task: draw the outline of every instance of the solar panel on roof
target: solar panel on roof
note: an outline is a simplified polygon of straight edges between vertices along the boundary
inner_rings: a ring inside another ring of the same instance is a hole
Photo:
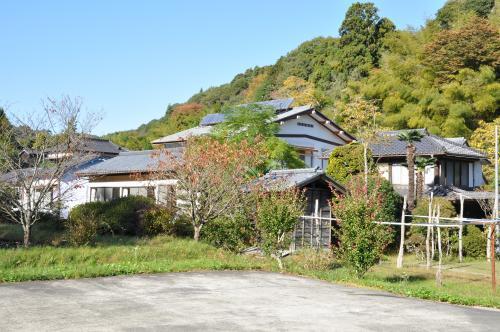
[[[221,113],[215,113],[213,114],[209,114],[202,118],[202,119],[200,122],[200,126],[207,126],[214,125],[220,123],[221,123],[224,121],[225,115]]]
[[[247,106],[251,104],[254,104],[273,107],[276,111],[286,110],[290,108],[294,100],[293,98],[289,98],[285,99],[281,99],[265,101],[260,102],[250,103],[238,105],[239,106]]]
[[[288,99],[283,99],[271,100],[267,101],[259,102],[256,104],[270,106],[274,108],[276,110],[285,110],[289,108],[293,102],[294,99],[292,98],[286,98]]]

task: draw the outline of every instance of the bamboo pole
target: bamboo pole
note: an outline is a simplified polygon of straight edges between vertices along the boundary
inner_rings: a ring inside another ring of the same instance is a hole
[[[494,219],[498,221],[499,215],[499,204],[498,197],[499,193],[498,172],[499,168],[498,153],[498,126],[495,126],[495,190]],[[496,293],[496,278],[495,255],[495,232],[492,224],[491,226],[491,234],[490,243],[491,247],[490,252],[491,257],[492,291]],[[496,228],[496,232],[500,232],[498,222],[495,227]]]
[[[441,233],[440,228],[441,227],[437,226],[437,239],[439,258],[438,269],[436,275],[436,282],[438,286],[442,286],[442,274],[441,276],[442,270],[442,254]],[[440,206],[437,207],[436,223],[439,224],[440,212]]]
[[[427,227],[426,244],[426,266],[428,270],[431,266],[430,245],[430,243],[431,227]],[[433,196],[433,192],[431,192],[428,208],[428,223],[431,224],[432,220],[432,216]]]
[[[462,262],[463,260],[463,227],[462,222],[463,224],[464,204],[464,198],[462,194],[459,195],[460,199],[460,221],[459,221],[461,225],[459,228],[459,262]]]
[[[405,237],[405,218],[407,202],[407,196],[404,196],[402,213],[401,220],[400,244],[399,251],[397,259],[397,268],[402,268],[403,266],[404,245]]]

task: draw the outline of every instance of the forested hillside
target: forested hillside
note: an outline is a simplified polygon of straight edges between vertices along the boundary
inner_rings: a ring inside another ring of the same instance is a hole
[[[500,105],[500,15],[498,11],[500,0],[454,0],[445,4],[425,26],[417,30],[397,30],[389,18],[379,17],[377,8],[371,3],[354,4],[349,8],[339,31],[340,38],[317,38],[304,43],[270,66],[253,68],[235,76],[232,82],[194,94],[186,103],[168,106],[164,117],[141,126],[137,130],[114,133],[107,136],[115,142],[130,149],[140,149],[151,148],[148,141],[196,125],[203,115],[219,111],[227,105],[285,97],[294,97],[296,104],[312,103],[356,135],[356,128],[352,128],[346,118],[349,108],[376,107],[380,113],[378,120],[381,127],[397,129],[427,127],[430,132],[446,136],[464,136],[472,139],[472,145],[487,149],[489,143],[484,140],[484,131],[495,121],[499,121]]]

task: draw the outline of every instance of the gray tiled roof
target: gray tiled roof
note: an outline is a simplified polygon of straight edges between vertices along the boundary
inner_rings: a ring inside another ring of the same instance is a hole
[[[157,167],[160,160],[166,157],[159,154],[158,150],[147,150],[145,151],[123,152],[117,156],[96,165],[90,167],[78,173],[78,175],[83,176],[109,175],[112,174],[125,174],[149,172]],[[182,148],[174,148],[169,150],[174,157],[180,157],[182,153]]]
[[[428,156],[432,155],[437,156],[451,156],[475,159],[486,159],[485,154],[466,145],[458,143],[456,139],[451,140],[430,134],[424,129],[418,129],[424,136],[419,142],[415,142],[416,152],[416,156]],[[370,144],[370,148],[372,151],[374,157],[391,157],[406,156],[406,142],[400,141],[397,136],[405,130],[400,130],[398,131],[388,131],[379,133],[378,142]]]
[[[442,197],[452,201],[460,199],[461,194],[465,200],[475,200],[494,199],[495,195],[494,192],[487,191],[471,190],[467,190],[452,186],[434,185],[436,186],[426,186],[424,191],[424,195],[429,196],[432,192],[435,197]],[[396,192],[402,196],[408,195],[408,185],[392,185]]]
[[[262,185],[267,190],[284,190],[294,188],[300,188],[320,178],[331,184],[338,190],[345,193],[345,189],[339,184],[325,174],[326,173],[318,168],[305,168],[303,169],[273,170],[256,180],[256,184]]]
[[[92,137],[84,141],[83,147],[81,149],[85,151],[106,154],[118,154],[125,150],[112,142],[106,139]]]

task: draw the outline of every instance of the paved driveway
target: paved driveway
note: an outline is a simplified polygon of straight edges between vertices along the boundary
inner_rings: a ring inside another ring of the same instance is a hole
[[[116,330],[135,331],[158,330],[168,331],[247,330],[296,330],[333,331],[371,330],[380,331],[436,331],[500,331],[500,311],[477,309],[403,298],[383,292],[347,287],[309,279],[278,274],[258,272],[205,272],[201,273],[183,273],[42,282],[31,282],[0,285],[0,331],[109,331]]]

